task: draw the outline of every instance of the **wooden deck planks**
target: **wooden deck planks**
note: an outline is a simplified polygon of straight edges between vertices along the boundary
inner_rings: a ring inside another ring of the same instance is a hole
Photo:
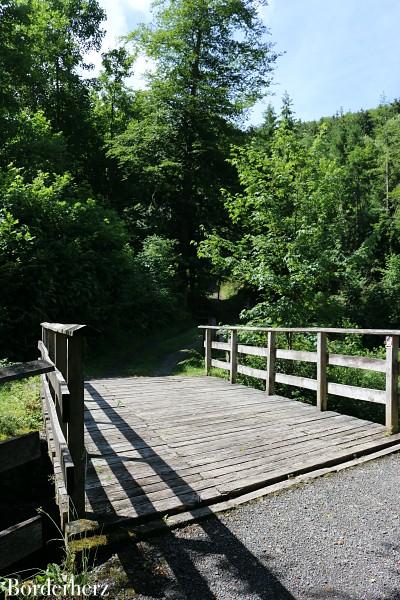
[[[157,377],[143,378],[105,379],[87,382],[85,392],[85,443],[89,458],[86,487],[88,513],[99,519],[103,517],[148,519],[159,514],[172,514],[225,499],[311,469],[347,460],[356,454],[386,447],[400,439],[398,435],[388,437],[382,425],[328,411],[321,412],[315,407],[278,396],[267,396],[264,392],[239,385],[231,385],[225,380],[214,378]]]

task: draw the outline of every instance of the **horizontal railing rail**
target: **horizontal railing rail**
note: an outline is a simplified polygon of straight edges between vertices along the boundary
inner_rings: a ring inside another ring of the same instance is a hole
[[[35,376],[55,370],[52,361],[39,360],[23,363],[14,364],[0,368],[0,384],[7,383],[29,377]]]
[[[266,333],[270,332],[277,333],[314,333],[349,334],[388,336],[395,335],[400,336],[400,330],[384,329],[369,329],[347,328],[329,328],[311,327],[307,328],[299,327],[279,327],[273,328],[269,327],[247,326],[237,326],[223,325],[219,326],[215,325],[201,325],[197,328],[206,330],[229,331],[245,331],[262,332]]]
[[[84,331],[85,326],[73,324],[69,325],[42,322],[42,339],[37,343],[42,360],[53,366],[53,370],[42,375],[42,402],[46,433],[49,446],[49,453],[53,463],[56,487],[56,499],[59,506],[62,527],[72,518],[82,518],[85,514],[85,466],[83,376],[82,345],[81,335]]]
[[[199,326],[205,332],[205,370],[208,375],[212,367],[229,371],[230,382],[235,383],[238,374],[265,380],[266,391],[269,396],[274,393],[276,383],[308,389],[317,392],[317,406],[322,410],[327,410],[328,394],[385,405],[386,410],[385,421],[388,432],[396,433],[399,427],[398,390],[399,364],[399,342],[400,330],[373,329],[305,328],[276,328],[245,326],[210,326]],[[364,356],[358,356],[328,353],[328,334],[343,335],[354,334],[380,336],[385,337],[386,358],[382,359]],[[367,388],[328,381],[327,366],[361,369],[385,374],[385,390]],[[276,348],[276,337],[278,333],[293,334],[314,334],[317,339],[317,350],[313,352],[308,351]],[[317,379],[277,372],[276,363],[277,359],[313,363],[317,365]],[[264,347],[237,342],[240,332],[257,332],[267,334],[267,343]],[[239,360],[239,355],[248,355],[266,358],[266,369],[260,369],[241,364]],[[213,350],[225,351],[228,357],[225,361],[211,357]],[[229,335],[229,341],[225,342],[213,339],[218,331]]]

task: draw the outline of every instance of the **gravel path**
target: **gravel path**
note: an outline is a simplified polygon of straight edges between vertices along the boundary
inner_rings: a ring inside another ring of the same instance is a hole
[[[391,456],[322,478],[221,515],[139,544],[126,547],[110,560],[108,566],[115,568],[121,563],[131,582],[125,584],[123,597],[139,600],[159,598],[201,600],[271,599],[388,600],[400,599],[400,454]]]

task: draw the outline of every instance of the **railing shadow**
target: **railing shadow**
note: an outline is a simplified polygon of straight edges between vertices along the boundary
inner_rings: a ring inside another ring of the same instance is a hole
[[[224,558],[225,569],[232,569],[249,595],[256,595],[263,600],[290,600],[294,598],[278,579],[209,509],[204,509],[209,511],[208,518],[201,520],[198,524],[207,536],[208,542],[200,540],[185,540],[174,535],[173,531],[166,529],[162,536],[157,537],[157,547],[162,553],[186,597],[193,599],[210,600],[216,597],[208,582],[196,566],[191,556],[192,551],[202,554],[217,553]],[[113,424],[139,454],[142,462],[148,460],[150,456],[154,459],[151,464],[155,474],[169,487],[180,500],[186,504],[188,491],[192,492],[195,498],[197,493],[168,463],[165,459],[152,448],[107,402],[91,383],[87,383],[85,387],[91,398],[99,407],[106,410]],[[127,495],[138,515],[156,511],[150,499],[142,491],[140,505],[132,494],[133,489],[140,492],[140,486],[121,460],[117,463],[108,459],[113,456],[113,449],[88,410],[86,420],[92,431],[96,433],[97,442],[92,438],[101,453],[101,447],[110,453],[103,456],[116,478]],[[110,514],[116,514],[111,502],[97,477],[98,486],[87,489],[89,500],[95,504],[102,500]],[[118,554],[128,576],[132,568],[132,563],[138,560],[137,550],[133,543],[131,553],[124,551]],[[173,473],[174,487],[171,487],[171,473]],[[90,475],[96,479],[94,469]]]

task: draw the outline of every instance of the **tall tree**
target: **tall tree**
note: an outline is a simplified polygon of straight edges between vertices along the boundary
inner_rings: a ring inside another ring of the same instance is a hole
[[[95,182],[93,160],[100,145],[91,122],[91,107],[88,83],[81,74],[90,66],[85,64],[84,57],[88,51],[99,49],[103,34],[100,25],[105,16],[97,0],[5,0],[0,7],[0,64],[2,76],[0,82],[0,147],[7,142],[9,147],[4,156],[6,160],[16,160],[9,143],[11,138],[18,140],[30,138],[30,130],[34,130],[34,139],[40,134],[44,146],[43,127],[39,121],[48,120],[49,147],[54,143],[54,134],[62,133],[67,144],[69,160],[65,167],[79,173],[80,177],[86,178],[88,173]],[[43,168],[49,167],[47,157]],[[20,143],[17,154],[22,155]],[[58,170],[58,159],[54,170]],[[32,154],[28,146],[28,154]]]
[[[343,273],[343,253],[341,238],[344,223],[342,206],[343,198],[343,172],[334,161],[330,161],[320,154],[319,147],[324,131],[316,138],[311,149],[305,149],[285,118],[275,131],[269,153],[253,141],[244,147],[235,149],[232,160],[238,172],[243,191],[238,194],[227,194],[226,205],[236,233],[236,239],[225,238],[217,231],[201,244],[201,251],[228,274],[237,282],[253,290],[254,306],[243,315],[259,323],[297,326],[304,324],[337,322],[342,315],[340,300],[336,296]]]
[[[152,61],[155,67],[148,75],[148,91],[139,95],[140,109],[137,119],[132,120],[126,131],[111,143],[110,155],[116,157],[131,178],[142,183],[137,195],[151,215],[159,214],[161,227],[171,236],[179,240],[180,250],[186,259],[186,269],[190,286],[194,288],[197,259],[194,244],[202,238],[202,228],[221,220],[222,207],[219,190],[223,186],[232,185],[233,171],[225,162],[230,145],[238,136],[237,125],[255,101],[263,95],[270,81],[272,67],[276,57],[272,44],[266,38],[267,30],[261,21],[258,9],[261,3],[254,0],[158,0],[154,5],[154,17],[151,25],[144,25],[130,35],[135,50]]]

